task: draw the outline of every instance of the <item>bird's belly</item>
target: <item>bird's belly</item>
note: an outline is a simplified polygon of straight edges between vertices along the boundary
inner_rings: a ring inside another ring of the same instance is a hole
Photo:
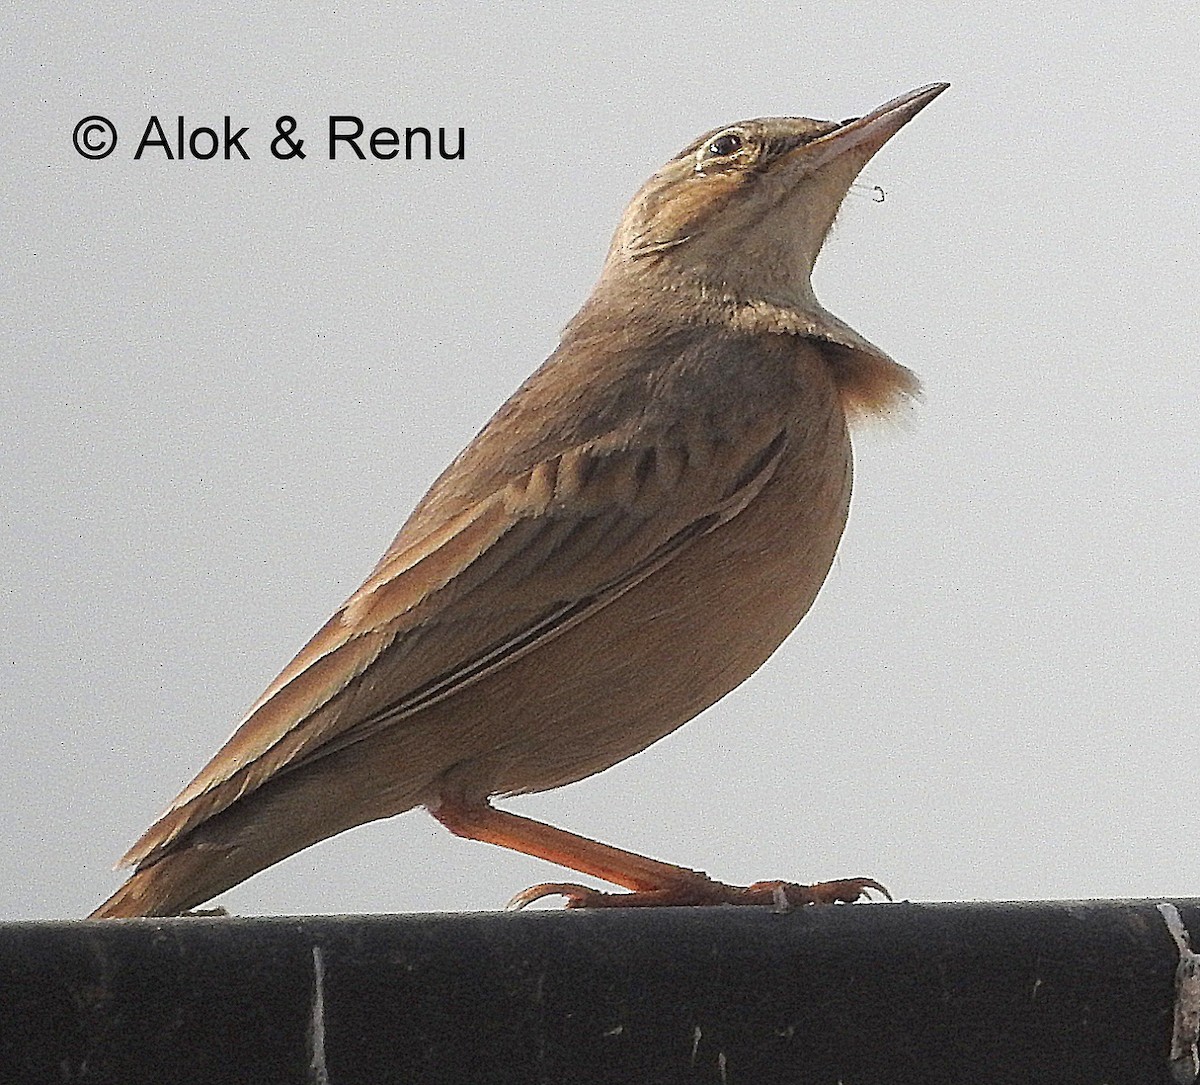
[[[431,802],[441,796],[474,799],[489,795],[546,790],[602,771],[665,736],[746,679],[767,659],[807,612],[829,570],[846,518],[850,488],[850,446],[840,411],[827,430],[794,442],[765,488],[738,516],[701,538],[644,581],[577,626],[420,715],[419,729],[446,757],[447,768],[432,787]]]

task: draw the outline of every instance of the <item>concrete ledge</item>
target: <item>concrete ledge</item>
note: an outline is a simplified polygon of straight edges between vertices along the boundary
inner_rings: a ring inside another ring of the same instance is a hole
[[[313,1083],[317,1085],[483,1085],[515,1083],[782,1085],[1035,1082],[1126,1085],[1186,1081],[1191,1065],[1188,1008],[1187,962],[1157,900],[1005,904],[865,905],[803,909],[784,915],[748,908],[255,919],[198,919],[0,924],[0,1081],[16,1083]],[[1200,941],[1200,900],[1175,900],[1176,914]]]

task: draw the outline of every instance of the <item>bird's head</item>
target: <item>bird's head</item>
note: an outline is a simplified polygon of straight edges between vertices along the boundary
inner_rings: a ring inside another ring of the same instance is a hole
[[[809,278],[815,261],[846,192],[865,164],[893,134],[948,86],[934,83],[897,98],[861,117],[839,122],[790,117],[749,120],[718,128],[700,137],[657,171],[634,197],[615,234],[601,282],[635,284],[641,293],[651,279],[676,292],[687,284],[713,299],[827,317],[814,300]]]

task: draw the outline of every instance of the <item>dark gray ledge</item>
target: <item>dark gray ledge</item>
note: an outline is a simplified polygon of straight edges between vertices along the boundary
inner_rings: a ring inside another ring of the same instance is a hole
[[[317,1085],[506,1085],[510,1083],[781,1085],[1004,1083],[1120,1085],[1182,1081],[1191,1062],[1186,1027],[1177,1037],[1174,1078],[1169,1061],[1180,988],[1181,953],[1157,900],[1002,904],[901,904],[808,908],[785,914],[750,908],[250,919],[209,918],[0,924],[0,1081],[7,1083],[313,1083]],[[1200,900],[1173,901],[1187,928],[1200,933]]]

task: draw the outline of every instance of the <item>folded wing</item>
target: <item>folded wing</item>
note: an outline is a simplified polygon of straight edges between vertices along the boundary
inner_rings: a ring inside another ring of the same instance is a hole
[[[620,432],[565,449],[432,526],[401,533],[367,580],[308,643],[263,694],[233,736],[126,855],[122,864],[142,865],[157,858],[192,829],[268,779],[393,726],[565,631],[654,573],[690,543],[741,513],[770,478],[787,446],[786,430],[777,419],[758,420],[749,432],[704,443],[667,433],[634,445]]]

